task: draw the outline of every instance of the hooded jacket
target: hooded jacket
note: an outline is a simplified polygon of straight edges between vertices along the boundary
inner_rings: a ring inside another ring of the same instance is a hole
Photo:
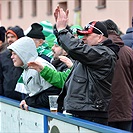
[[[109,38],[112,39],[113,42],[119,46],[120,46],[120,50],[118,53],[119,58],[116,63],[114,75],[112,83],[111,92],[112,90],[112,96],[111,101],[109,107],[109,122],[129,121],[133,120],[132,119],[132,115],[133,109],[132,109],[133,87],[133,50],[127,46],[124,46],[124,44],[120,37],[114,32],[109,32]]]
[[[122,35],[121,37],[125,45],[128,46],[133,49],[133,27],[129,28],[128,28],[125,35]]]
[[[122,39],[125,45],[128,46],[133,49],[133,16],[132,19],[132,27],[129,27],[126,32],[126,34],[121,36]]]
[[[8,50],[6,50],[1,53],[0,54],[0,95],[1,95],[17,100],[21,101],[22,100],[22,96],[21,93],[15,91],[15,88],[17,81],[22,73],[23,71],[23,69],[21,68],[15,67],[11,58],[11,52]]]
[[[11,53],[8,49],[7,51],[7,45],[2,51],[1,53],[0,51],[0,95],[3,95],[10,98],[21,101],[22,99],[22,94],[18,92],[15,91],[15,88],[17,81],[22,73],[23,71],[23,69],[21,68],[16,68],[13,64],[13,62],[11,58]],[[11,27],[8,31],[7,29],[6,36],[8,33],[12,33],[13,35],[17,37],[17,39],[18,39],[24,36],[23,29],[18,26],[14,26],[16,27]]]
[[[23,76],[24,85],[25,85],[27,93],[28,93],[30,97],[31,96],[35,95],[43,91],[44,90],[45,90],[52,86],[52,85],[43,79],[37,71],[32,69],[28,69],[27,64],[27,63],[31,61],[35,61],[40,62],[43,66],[47,66],[53,69],[55,69],[54,66],[45,60],[38,56],[38,53],[37,53],[35,44],[33,40],[34,39],[32,39],[28,37],[23,37],[21,38],[16,41],[11,45],[7,48],[13,50],[19,57],[22,61],[24,65],[21,67],[24,69]]]

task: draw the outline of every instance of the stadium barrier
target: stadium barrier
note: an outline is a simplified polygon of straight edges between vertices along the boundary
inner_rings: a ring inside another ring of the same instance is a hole
[[[1,96],[0,97],[0,133],[100,133],[129,133],[129,132],[110,127],[80,119],[67,115],[60,113],[55,113],[51,112],[47,109],[43,108],[35,108],[29,107],[29,111],[26,111],[19,108],[19,103],[21,102],[12,99]]]

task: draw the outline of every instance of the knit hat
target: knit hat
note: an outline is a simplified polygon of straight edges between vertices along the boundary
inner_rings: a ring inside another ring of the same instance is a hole
[[[74,25],[69,28],[72,30],[72,34],[75,35],[77,34],[77,30],[83,30],[83,28],[79,25]],[[78,34],[78,38],[82,39],[84,37],[79,35]]]
[[[36,23],[34,23],[31,25],[31,29],[27,35],[27,36],[32,38],[41,39],[45,40],[45,37],[42,31],[43,29],[43,28],[40,24]]]
[[[5,35],[6,31],[5,27],[1,26],[0,29],[0,40],[3,42],[5,42]]]
[[[57,39],[57,37],[56,39],[55,37],[54,44],[59,45]]]
[[[114,21],[113,23],[113,21],[109,19],[101,22],[106,26],[107,30],[112,30],[117,32],[115,33],[119,33],[119,31],[118,27]]]
[[[47,38],[46,36],[46,40],[45,40],[47,44],[48,42],[48,44],[50,48],[51,49],[54,44],[54,39],[55,41],[56,37],[54,34],[50,34]]]
[[[48,21],[41,21],[40,24],[41,25],[43,26],[43,31],[42,31],[45,36],[46,37],[50,35],[52,32],[53,34],[53,25]]]
[[[17,37],[17,39],[22,38],[20,37],[24,37],[24,32],[22,28],[18,26],[14,26],[16,27],[12,27],[7,30],[6,35],[9,33],[10,33]]]
[[[98,21],[96,22],[97,21],[93,21],[91,22],[85,26],[83,30],[77,30],[77,34],[82,35],[94,33],[98,34],[102,34],[103,36],[108,37],[108,33],[106,27],[105,27],[103,23],[102,25],[102,23]]]
[[[83,28],[79,25],[74,25],[69,28],[71,29],[73,34],[77,34],[77,30],[83,30]]]

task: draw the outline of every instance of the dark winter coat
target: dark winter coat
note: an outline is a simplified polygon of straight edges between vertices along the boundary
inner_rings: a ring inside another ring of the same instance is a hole
[[[23,71],[23,70],[24,69],[15,67],[11,58],[11,52],[8,50],[3,51],[5,52],[0,53],[0,95],[1,95],[14,99],[18,100],[22,100],[22,96],[21,93],[15,91],[15,87],[18,80],[20,76]]]
[[[63,101],[64,98],[64,107],[67,112],[74,113],[80,111],[84,112],[85,111],[100,111],[107,112],[108,106],[111,96],[111,91],[110,91],[116,60],[116,54],[107,46],[115,47],[115,43],[114,45],[111,40],[107,40],[95,46],[90,46],[86,44],[83,43],[82,40],[76,39],[69,33],[67,29],[63,29],[65,30],[60,31],[58,35],[58,39],[62,48],[75,60],[78,62],[74,64],[74,68],[71,72],[66,82],[62,92],[58,100],[59,106],[59,110],[61,109],[62,111]]]
[[[128,121],[132,120],[133,112],[133,103],[132,105],[133,97],[133,50],[127,46],[124,46],[124,44],[120,37],[114,33],[110,33],[109,36],[109,38],[113,40],[114,43],[120,46],[120,50],[118,54],[119,58],[117,61],[115,68],[114,77],[112,83],[111,92],[112,90],[112,95],[111,102],[109,108],[109,122],[124,121]]]

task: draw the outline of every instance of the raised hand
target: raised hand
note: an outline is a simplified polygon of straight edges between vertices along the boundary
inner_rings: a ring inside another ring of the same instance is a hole
[[[69,67],[67,68],[71,68],[73,65],[73,63],[68,57],[64,56],[59,56],[59,59],[63,62]]]
[[[68,23],[68,18],[69,10],[64,11],[63,9],[58,6],[57,7],[55,10],[54,15],[56,22],[56,26],[57,30],[60,30],[65,29]]]
[[[36,62],[29,62],[28,65],[29,70],[30,69],[34,69],[39,72],[41,72],[43,69],[44,67],[40,64],[42,63]]]
[[[58,13],[60,9],[59,5],[58,5],[54,12],[55,22],[57,22],[58,14]]]

